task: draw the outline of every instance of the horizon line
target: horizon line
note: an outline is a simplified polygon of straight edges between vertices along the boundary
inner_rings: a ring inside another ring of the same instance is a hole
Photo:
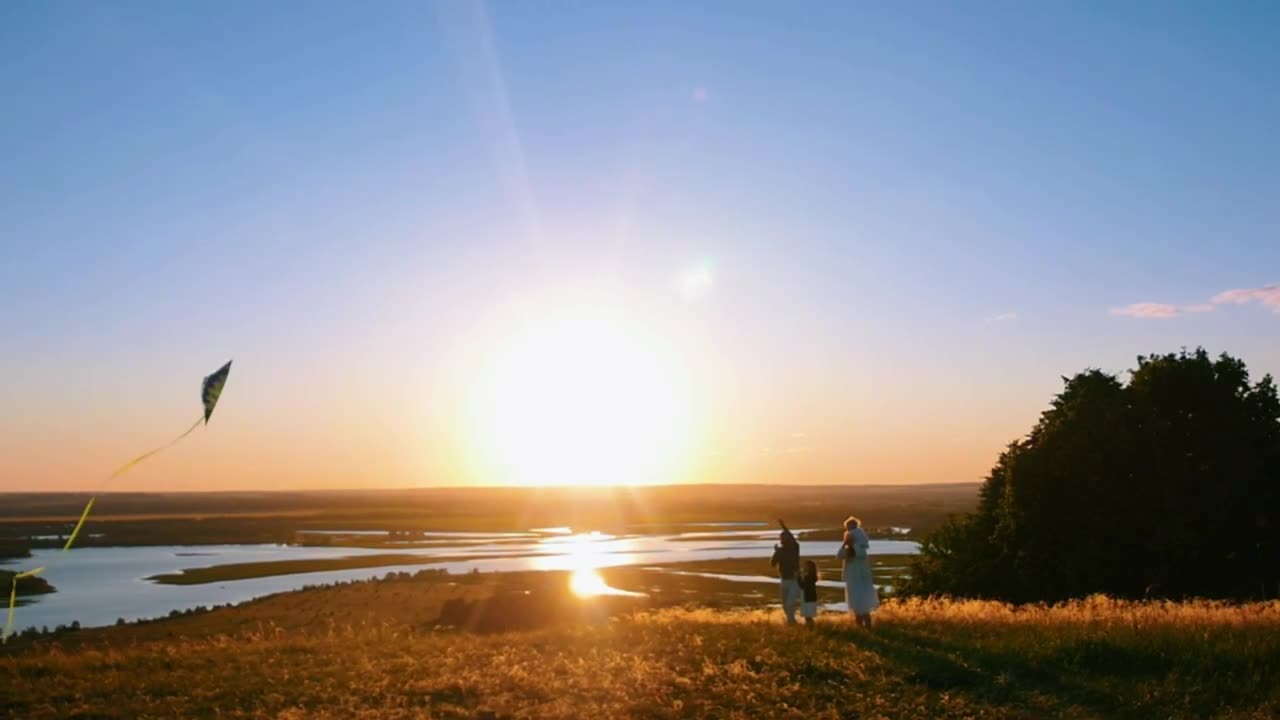
[[[360,488],[323,488],[191,490],[114,490],[96,493],[92,490],[42,490],[38,491],[0,490],[0,496],[13,495],[91,495],[104,497],[111,495],[182,495],[251,494],[332,493],[355,493],[411,491],[470,490],[627,490],[677,488],[703,486],[732,487],[821,488],[848,487],[874,488],[933,487],[948,487],[983,484],[980,480],[910,483],[827,483],[703,482],[629,485],[509,485],[487,484],[409,486],[391,486]]]

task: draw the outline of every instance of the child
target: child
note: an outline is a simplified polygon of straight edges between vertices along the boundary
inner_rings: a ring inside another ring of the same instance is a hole
[[[803,592],[802,616],[804,617],[806,627],[812,629],[817,612],[817,582],[819,578],[818,568],[813,560],[805,561],[804,569],[799,578],[799,585]]]

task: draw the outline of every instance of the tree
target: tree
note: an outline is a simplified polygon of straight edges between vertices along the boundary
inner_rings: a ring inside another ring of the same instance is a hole
[[[1214,361],[1203,350],[1140,358],[1127,383],[1095,369],[1070,378],[1025,439],[1013,443],[1003,452],[983,484],[976,512],[952,520],[925,540],[905,592],[1001,598],[1014,601],[1056,600],[1101,592],[1122,596],[1253,598],[1280,595],[1280,398],[1270,375],[1251,385],[1245,363],[1224,354]]]

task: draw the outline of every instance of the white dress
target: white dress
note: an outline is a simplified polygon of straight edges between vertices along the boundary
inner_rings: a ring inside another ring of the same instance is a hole
[[[868,554],[869,540],[865,532],[860,528],[855,528],[852,532],[853,547],[855,553],[853,557],[849,557],[843,542],[836,556],[843,561],[843,577],[846,593],[846,603],[850,612],[857,614],[869,614],[879,606],[878,594],[874,584]]]

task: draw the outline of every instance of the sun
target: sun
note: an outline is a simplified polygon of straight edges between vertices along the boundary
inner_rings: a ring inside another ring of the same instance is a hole
[[[467,436],[473,461],[479,465],[486,483],[525,485],[627,485],[675,482],[688,460],[695,427],[693,389],[676,348],[633,319],[616,310],[583,306],[531,314],[494,344],[473,385],[467,415]]]

